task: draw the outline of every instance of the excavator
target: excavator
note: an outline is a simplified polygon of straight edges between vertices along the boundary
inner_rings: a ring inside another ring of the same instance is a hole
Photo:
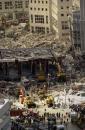
[[[19,100],[20,104],[22,104],[27,107],[29,108],[33,108],[37,106],[36,105],[32,99],[29,95],[25,95],[25,88],[22,86],[20,86],[19,91]]]
[[[43,87],[43,89],[39,89],[38,94],[38,95],[40,99],[41,100],[45,100],[43,99],[47,98],[47,88]]]
[[[51,50],[50,50],[52,55],[54,58],[57,64],[57,72],[56,76],[57,76],[59,82],[62,81],[66,81],[66,75],[62,69],[60,64],[58,60],[57,58],[56,60],[56,57],[53,51],[52,52],[52,47]]]
[[[47,98],[46,102],[48,106],[48,107],[52,107],[54,104],[54,99],[52,95],[49,95]]]
[[[26,96],[24,99],[24,105],[28,107],[29,108],[35,108],[36,106],[36,105],[32,100],[30,96]]]
[[[61,67],[59,63],[57,63],[57,68],[58,70],[57,75],[58,81],[65,81],[66,80],[66,76]]]

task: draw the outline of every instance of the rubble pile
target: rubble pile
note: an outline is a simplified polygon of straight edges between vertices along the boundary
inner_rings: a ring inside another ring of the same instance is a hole
[[[66,53],[66,49],[68,49],[68,45],[70,45],[69,41],[68,44],[60,41],[57,38],[56,40],[55,34],[52,33],[48,34],[42,34],[34,33],[34,34],[29,32],[28,30],[27,32],[25,25],[21,24],[17,25],[19,26],[11,26],[10,28],[6,29],[5,30],[5,37],[4,35],[1,39],[0,37],[0,49],[9,49],[24,48],[31,48],[41,46],[50,46],[54,49],[53,50],[58,52],[62,54],[62,49],[64,53],[65,51]]]
[[[15,61],[15,59],[21,60],[25,61],[24,60],[34,59],[39,58],[44,58],[42,59],[47,58],[51,58],[52,56],[50,51],[48,47],[47,48],[45,47],[41,48],[43,47],[38,47],[34,48],[24,48],[10,49],[0,49],[1,54],[0,61],[0,62],[8,60],[7,61],[7,62],[11,60],[11,61]]]
[[[15,32],[12,31],[11,30],[9,34],[6,34],[5,38],[0,39],[0,46],[1,50],[2,48],[6,49],[15,48],[29,48],[44,44],[50,45],[48,44],[51,44],[54,40],[54,36],[55,38],[54,34],[46,34],[48,35],[40,34],[33,34],[28,32],[24,32],[20,31],[22,32],[19,31],[15,33]]]

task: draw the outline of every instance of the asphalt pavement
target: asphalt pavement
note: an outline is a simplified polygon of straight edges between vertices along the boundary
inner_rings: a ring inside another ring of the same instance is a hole
[[[72,125],[70,122],[67,126],[68,127],[64,129],[66,130],[80,130],[76,125]]]

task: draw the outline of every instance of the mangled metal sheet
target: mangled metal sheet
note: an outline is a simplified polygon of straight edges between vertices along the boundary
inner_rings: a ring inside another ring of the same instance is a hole
[[[0,49],[0,62],[14,62],[16,60],[21,61],[25,61],[37,59],[49,59],[53,57],[49,49],[50,48],[43,47],[45,48],[36,47],[38,48],[24,48],[20,49],[22,48],[18,49]]]

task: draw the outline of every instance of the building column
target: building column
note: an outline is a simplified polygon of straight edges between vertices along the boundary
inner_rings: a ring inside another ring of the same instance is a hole
[[[27,61],[28,65],[28,72],[30,70],[31,73],[31,61]]]
[[[6,61],[5,66],[5,73],[7,77],[8,75],[8,63]]]
[[[40,59],[39,64],[39,70],[41,73],[42,69],[42,63]]]
[[[35,75],[35,61],[33,61],[32,66],[32,74]]]
[[[46,73],[48,73],[48,62],[50,61],[46,61]]]
[[[32,75],[32,71],[33,61],[31,61],[31,73]]]
[[[18,61],[18,59],[15,59],[15,64],[18,76],[19,79],[21,76],[21,62]]]
[[[2,70],[2,67],[3,63],[0,63],[0,70]]]
[[[46,60],[44,60],[43,64],[44,68],[44,72],[46,73]]]
[[[22,70],[21,67],[21,62],[18,62],[18,76],[21,77]]]
[[[35,76],[36,74],[36,59],[34,63],[35,71]]]

